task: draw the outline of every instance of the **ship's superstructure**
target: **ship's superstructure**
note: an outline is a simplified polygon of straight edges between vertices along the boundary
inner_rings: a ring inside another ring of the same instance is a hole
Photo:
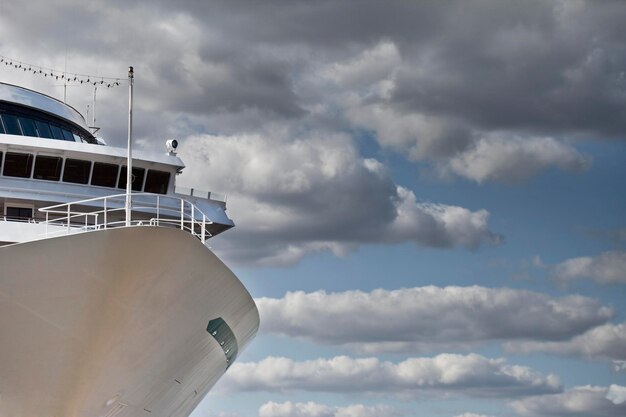
[[[205,245],[208,239],[235,225],[227,216],[225,196],[176,187],[175,179],[185,166],[170,146],[170,152],[133,152],[130,219],[126,219],[126,149],[107,146],[92,134],[77,110],[48,96],[16,86],[0,83],[0,340],[0,415],[7,417],[84,417],[187,416],[236,357],[238,352],[255,335],[259,321],[255,303],[238,279]]]

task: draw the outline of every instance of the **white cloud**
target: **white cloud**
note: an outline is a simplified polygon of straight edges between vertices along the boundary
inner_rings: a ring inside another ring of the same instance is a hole
[[[451,156],[464,149],[470,143],[470,137],[461,127],[443,118],[419,113],[401,113],[385,102],[375,101],[371,103],[364,99],[351,94],[342,103],[345,109],[347,119],[356,127],[373,131],[377,140],[381,146],[400,152],[407,153],[410,160],[418,162],[429,159],[438,159]]]
[[[241,414],[229,412],[219,412],[211,410],[206,409],[202,404],[195,409],[194,409],[190,417],[243,417]]]
[[[495,397],[509,397],[556,392],[560,391],[560,382],[555,375],[543,375],[525,366],[508,365],[504,359],[489,359],[476,354],[463,355],[441,354],[431,358],[410,358],[397,364],[373,358],[356,359],[344,356],[298,362],[284,357],[269,357],[259,362],[235,363],[224,377],[222,388],[228,391],[270,391],[277,392],[310,391],[344,393],[394,394],[400,396],[415,396],[425,391],[449,394]]]
[[[483,414],[479,414],[471,413],[467,412],[469,413],[465,413],[455,416],[456,417],[494,417],[492,416],[488,416]]]
[[[214,246],[231,260],[266,265],[295,263],[307,253],[326,250],[342,256],[359,245],[367,243],[394,243],[413,242],[418,245],[444,248],[461,246],[473,249],[483,244],[498,244],[502,238],[489,230],[488,223],[489,212],[482,210],[472,211],[462,207],[424,202],[419,202],[413,192],[394,184],[385,167],[376,160],[361,158],[350,136],[335,134],[290,138],[290,132],[279,129],[263,134],[228,136],[197,136],[188,138],[180,147],[180,153],[188,167],[180,182],[217,191],[227,190],[229,194],[229,214],[240,227]]]
[[[608,388],[587,385],[573,388],[562,393],[531,397],[514,401],[511,406],[515,412],[524,417],[584,417],[588,416],[601,417],[613,417],[626,415],[626,404],[624,394],[626,387],[612,385]]]
[[[595,300],[580,296],[553,297],[531,291],[511,289],[494,289],[476,286],[468,287],[443,287],[427,286],[389,291],[380,289],[369,292],[349,291],[336,293],[316,292],[287,292],[283,298],[260,298],[256,300],[262,319],[261,331],[306,339],[319,343],[335,345],[348,345],[366,352],[395,351],[425,351],[456,347],[464,347],[496,340],[521,340],[554,341],[567,340],[607,321],[612,317],[612,311]]]
[[[331,417],[336,416],[333,407],[312,402],[302,403],[293,403],[289,401],[282,403],[278,403],[270,401],[262,405],[259,409],[259,417]]]
[[[573,258],[564,261],[555,266],[553,270],[554,276],[560,281],[565,282],[577,279],[589,278],[597,282],[605,284],[618,283],[626,283],[626,251],[608,251],[594,257],[589,256]]]
[[[622,372],[626,372],[626,360],[614,360],[612,364],[613,366],[613,371],[618,373]]]
[[[361,404],[355,404],[344,407],[334,407],[313,402],[299,403],[294,403],[289,401],[282,403],[278,403],[270,401],[262,405],[259,409],[259,417],[391,417],[401,415],[398,411],[391,407],[383,405],[368,406]]]
[[[609,389],[606,395],[606,398],[615,404],[618,405],[626,403],[626,386],[620,386],[615,384],[609,385]]]
[[[362,86],[368,86],[376,83],[388,78],[397,66],[401,64],[402,59],[396,45],[392,42],[382,42],[369,49],[364,50],[357,56],[342,62],[336,62],[324,67],[321,71],[322,76],[344,87],[351,88]]]
[[[532,341],[510,342],[505,344],[506,351],[527,353],[534,352],[547,352],[562,355],[566,355],[579,356],[592,359],[601,359],[622,360],[626,360],[626,322],[616,325],[609,323],[593,328],[582,334],[576,336],[569,340],[559,341]]]
[[[590,163],[589,159],[578,152],[575,148],[549,137],[511,137],[505,138],[494,135],[489,135],[480,139],[469,149],[452,158],[449,163],[449,167],[454,173],[481,183],[488,181],[498,181],[510,183],[520,182],[536,175],[541,171],[553,167],[572,172],[579,172],[587,169]]]

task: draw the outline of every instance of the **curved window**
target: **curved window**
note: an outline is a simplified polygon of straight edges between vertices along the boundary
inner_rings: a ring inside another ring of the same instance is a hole
[[[5,125],[6,133],[14,135],[23,135],[17,117],[13,115],[7,114],[2,114],[2,119]]]
[[[18,118],[23,134],[26,136],[36,137],[38,136],[37,131],[35,127],[35,123],[30,119],[24,117],[20,117]]]
[[[73,135],[70,131],[65,129],[61,129],[64,140],[74,142],[75,140]]]
[[[66,159],[64,171],[63,176],[63,181],[66,182],[82,184],[87,184],[89,180],[90,169],[91,167],[91,162],[89,161],[73,159]]]
[[[35,109],[5,102],[0,102],[0,133],[64,140],[74,142],[86,142],[96,144],[96,140],[90,132],[81,127],[68,122],[61,118],[56,117]]]
[[[39,137],[48,138],[53,138],[50,126],[49,124],[41,121],[36,120],[35,123]]]
[[[60,140],[64,140],[63,134],[61,130],[58,126],[54,125],[51,124],[50,127],[52,135],[53,138],[56,139]]]

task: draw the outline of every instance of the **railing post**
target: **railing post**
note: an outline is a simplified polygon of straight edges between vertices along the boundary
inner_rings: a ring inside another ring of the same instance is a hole
[[[45,232],[47,238],[48,235],[48,224],[49,218],[49,214],[46,210],[46,221]]]
[[[184,230],[184,200],[182,199],[180,199],[181,203],[181,222],[180,226],[181,230]]]
[[[70,210],[71,204],[68,204],[67,209],[67,233],[69,236],[70,232]]]
[[[159,218],[160,212],[160,197],[161,196],[157,195],[157,203],[156,212],[157,226],[161,225],[160,224],[160,216]]]
[[[104,200],[103,204],[104,212],[104,230],[108,229],[107,228],[107,197],[105,197]]]
[[[204,245],[206,239],[205,236],[206,215],[203,214],[203,218],[201,230],[201,240]]]
[[[191,203],[190,202],[191,210],[190,229],[192,235],[195,235],[195,206]]]

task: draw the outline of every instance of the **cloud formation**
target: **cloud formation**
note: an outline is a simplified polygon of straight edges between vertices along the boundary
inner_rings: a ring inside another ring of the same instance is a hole
[[[284,357],[268,357],[259,362],[235,363],[224,377],[222,389],[233,391],[265,391],[278,392],[315,391],[319,392],[389,394],[413,397],[427,391],[438,393],[492,397],[511,397],[559,392],[561,388],[558,377],[552,374],[544,375],[524,366],[510,365],[503,359],[489,359],[476,354],[463,355],[441,354],[431,358],[410,358],[397,364],[373,358],[356,359],[344,356],[298,362]]]
[[[71,71],[123,76],[129,63],[137,69],[137,137],[152,143],[167,136],[185,137],[197,132],[231,135],[252,134],[273,123],[285,129],[355,134],[354,130],[370,131],[380,146],[406,154],[410,161],[431,163],[437,171],[455,174],[479,182],[493,181],[518,182],[554,167],[578,173],[589,165],[589,158],[576,148],[580,139],[626,138],[625,96],[614,92],[624,90],[625,78],[620,64],[626,56],[622,26],[626,13],[618,2],[567,2],[461,1],[420,3],[397,1],[347,1],[340,3],[293,1],[287,3],[270,0],[263,7],[246,0],[236,2],[216,1],[207,6],[194,1],[135,3],[117,1],[93,4],[36,1],[27,15],[19,4],[4,4],[0,23],[3,53],[48,66],[63,68],[66,56]],[[112,144],[124,144],[124,114],[115,93],[100,92],[103,132]],[[47,88],[61,96],[62,87],[16,74],[9,80]],[[20,29],[34,24],[47,34],[45,41]],[[72,93],[83,111],[92,92]],[[70,26],[89,35],[72,40],[63,28]],[[134,25],[137,15],[146,16],[142,26]]]
[[[260,298],[256,300],[262,319],[261,331],[305,339],[321,344],[347,345],[366,352],[403,351],[427,351],[454,348],[464,348],[492,341],[535,341],[534,343],[564,343],[587,332],[601,332],[605,327],[595,328],[606,323],[612,316],[612,310],[589,298],[575,295],[557,298],[530,291],[501,288],[495,289],[476,286],[468,287],[443,287],[428,286],[389,291],[380,289],[369,292],[349,291],[336,293],[316,292],[287,292],[283,298]],[[603,340],[591,337],[595,344]]]
[[[492,416],[488,416],[483,414],[479,414],[471,413],[467,412],[456,416],[454,417],[494,417]]]
[[[576,387],[561,393],[525,398],[517,400],[511,403],[513,410],[522,417],[575,417],[591,416],[598,417],[613,417],[626,414],[626,387],[615,385],[604,387],[592,386],[588,385]]]
[[[212,190],[229,190],[229,212],[240,227],[225,238],[225,243],[215,247],[226,257],[240,262],[270,265],[295,263],[307,253],[326,249],[340,256],[363,243],[397,243],[412,242],[421,246],[442,248],[463,247],[474,249],[484,244],[498,244],[502,238],[489,230],[487,210],[472,211],[462,207],[418,201],[413,192],[395,184],[384,166],[376,160],[362,158],[350,137],[341,133],[301,138],[290,137],[289,132],[277,131],[273,133],[232,136],[197,136],[186,140],[179,149],[188,167],[183,180],[190,184],[210,182]]]
[[[569,340],[555,341],[533,341],[507,342],[504,346],[507,351],[527,353],[536,352],[546,352],[561,355],[568,355],[582,357],[590,359],[607,359],[617,361],[626,360],[626,323],[616,324],[607,323],[603,325],[590,329],[584,333],[573,337]]]
[[[626,283],[626,251],[608,251],[594,257],[590,256],[580,257],[568,259],[556,265],[553,269],[553,274],[555,278],[562,282],[566,282],[581,279],[591,279],[599,283],[604,284]]]
[[[511,183],[520,182],[536,175],[541,171],[551,167],[556,167],[569,172],[582,172],[588,167],[590,162],[588,158],[582,155],[572,147],[549,137],[509,138],[504,138],[496,136],[487,136],[476,141],[472,147],[452,158],[449,164],[449,169],[455,173],[480,183],[492,180],[497,180]]]
[[[391,407],[383,405],[369,406],[361,404],[355,404],[344,407],[334,407],[313,402],[302,403],[298,402],[294,403],[290,401],[282,403],[278,403],[270,401],[261,406],[258,413],[259,417],[392,417],[402,415],[398,411]]]

